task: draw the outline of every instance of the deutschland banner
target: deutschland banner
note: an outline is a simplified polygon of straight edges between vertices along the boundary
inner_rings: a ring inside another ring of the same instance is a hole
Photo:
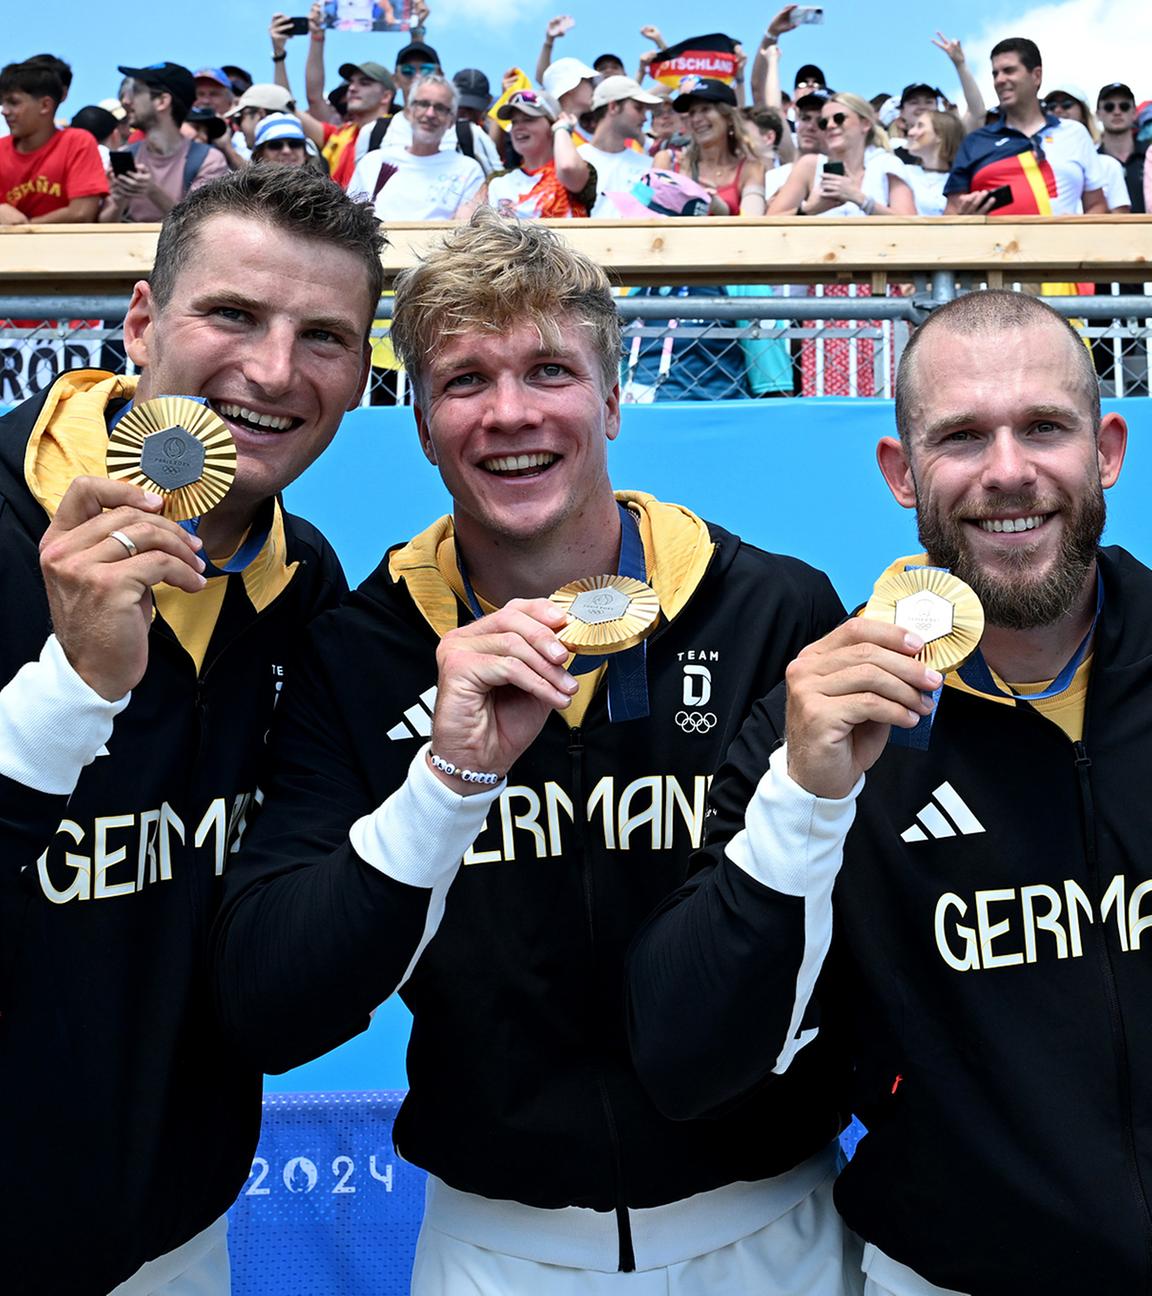
[[[734,83],[736,66],[735,41],[726,35],[714,34],[688,38],[662,50],[649,66],[649,74],[656,80],[672,89],[676,88],[684,77],[693,75],[720,80],[730,85]]]

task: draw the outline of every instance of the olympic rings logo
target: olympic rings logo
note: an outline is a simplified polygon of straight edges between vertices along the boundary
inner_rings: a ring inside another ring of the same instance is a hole
[[[688,711],[680,710],[675,717],[675,721],[684,732],[688,733],[692,732],[706,734],[714,728],[717,722],[717,717],[711,712]]]

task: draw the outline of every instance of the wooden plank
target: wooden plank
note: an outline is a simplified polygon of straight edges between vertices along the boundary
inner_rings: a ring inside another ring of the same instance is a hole
[[[802,283],[854,279],[869,283],[877,275],[899,278],[943,269],[1018,279],[1152,281],[1152,215],[1060,218],[872,218],[857,220],[806,218],[718,218],[633,222],[553,221],[572,245],[604,266],[618,283],[633,284]],[[116,226],[0,227],[0,293],[130,292],[132,284],[148,271],[153,261],[158,225]],[[439,242],[450,223],[393,224],[383,259],[389,280]]]

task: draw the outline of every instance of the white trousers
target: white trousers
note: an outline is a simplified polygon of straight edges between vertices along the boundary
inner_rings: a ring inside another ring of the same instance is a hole
[[[417,1246],[411,1290],[412,1296],[750,1296],[857,1296],[862,1292],[858,1241],[842,1224],[832,1202],[830,1178],[792,1209],[763,1228],[715,1251],[664,1267],[629,1273],[609,1273],[553,1265],[503,1254],[448,1236],[426,1218]]]
[[[230,1266],[227,1244],[227,1216],[222,1217],[180,1247],[145,1264],[123,1283],[117,1286],[109,1296],[228,1296],[231,1291]]]

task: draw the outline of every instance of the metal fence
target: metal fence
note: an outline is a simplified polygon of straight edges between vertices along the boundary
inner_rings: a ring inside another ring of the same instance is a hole
[[[911,331],[935,309],[958,294],[984,286],[980,281],[941,272],[873,297],[866,286],[839,284],[810,287],[648,288],[619,296],[618,307],[624,328],[621,367],[622,399],[630,403],[676,400],[718,400],[782,396],[891,397],[899,357]],[[124,297],[0,297],[0,404],[14,403],[45,388],[64,369],[91,367],[117,372],[131,371],[123,349],[121,322],[128,303]],[[1060,292],[1073,285],[1027,286],[1073,322],[1092,351],[1105,396],[1148,395],[1152,355],[1152,283],[1098,285],[1094,296]],[[392,298],[383,298],[373,333],[373,371],[363,404],[406,403],[411,393],[387,339]]]

